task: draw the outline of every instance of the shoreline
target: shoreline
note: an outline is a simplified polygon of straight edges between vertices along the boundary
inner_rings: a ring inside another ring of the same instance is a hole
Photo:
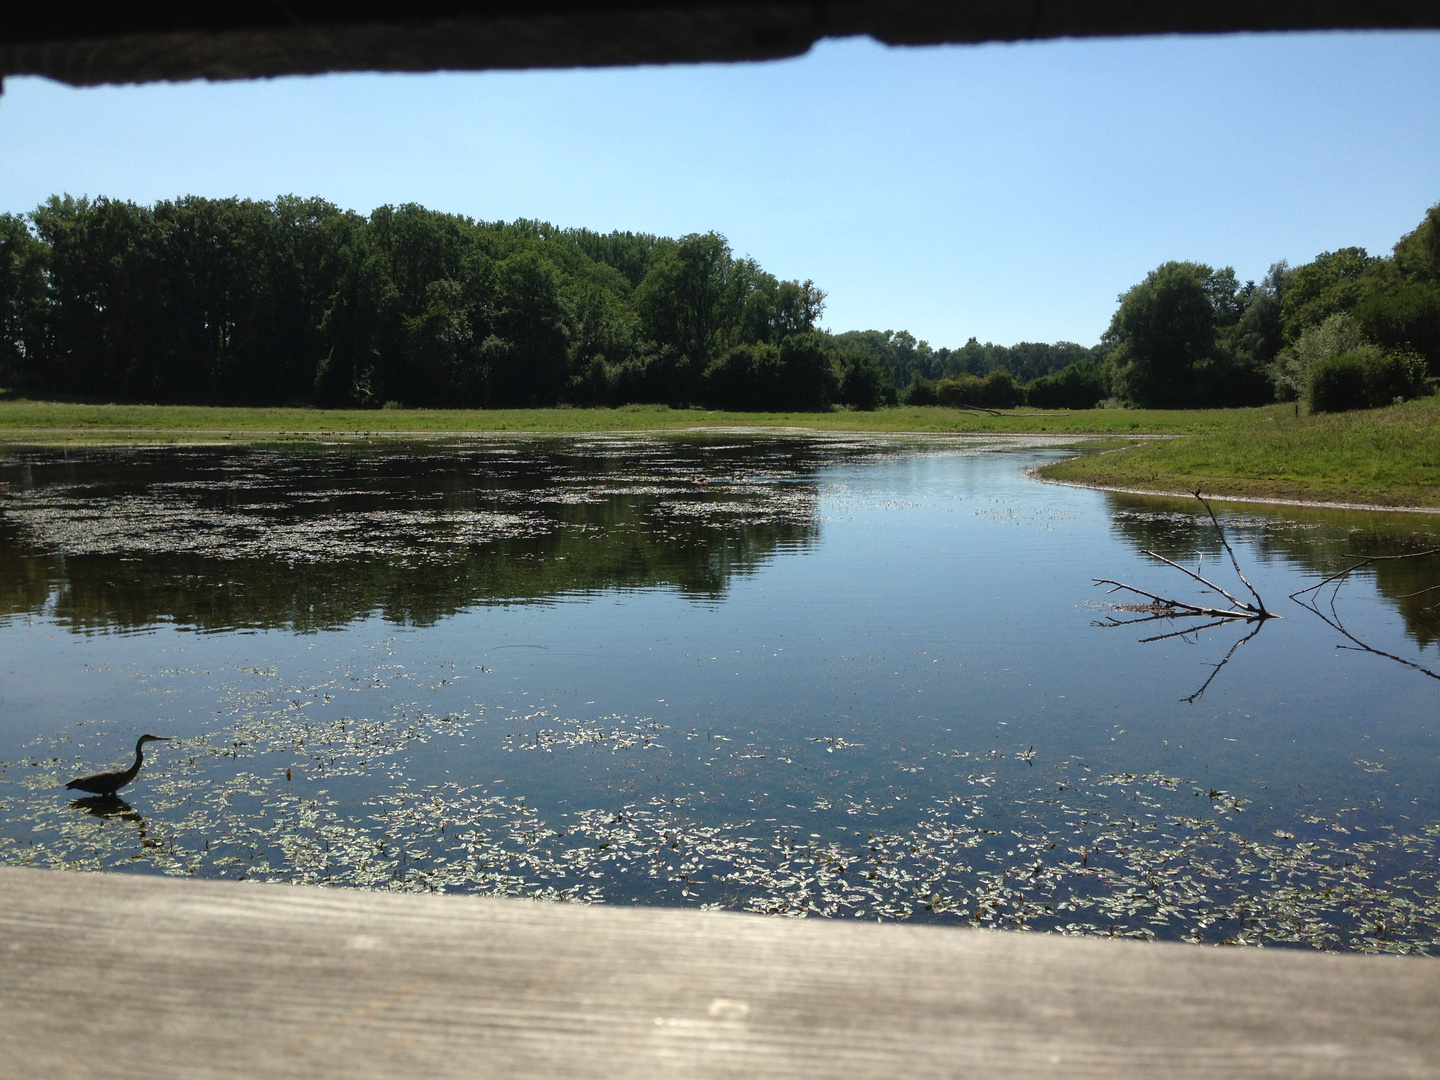
[[[163,429],[149,428],[0,428],[0,453],[19,448],[164,447],[292,443],[340,445],[368,441],[481,441],[498,438],[595,437],[659,437],[710,434],[740,436],[765,434],[796,437],[934,438],[973,441],[1011,440],[1047,446],[1115,440],[1131,445],[1172,440],[1183,436],[1171,433],[884,430],[779,424],[721,424],[670,427],[602,428],[571,430],[502,428],[437,430],[433,429],[400,430],[180,428]],[[1247,505],[1428,515],[1440,515],[1440,506],[1395,505],[1360,501],[1247,495],[1201,491],[1211,501]],[[1043,475],[1044,464],[1024,469],[1025,478],[1041,483],[1121,494],[1192,500],[1193,491],[1147,488],[1055,478]],[[1128,447],[1122,446],[1100,452],[1113,453]]]
[[[1097,441],[1122,441],[1127,444],[1169,440],[1181,435],[1149,433],[1119,435],[1105,432],[1081,432],[891,429],[858,427],[850,428],[780,424],[697,424],[688,426],[570,429],[524,428],[454,429],[386,429],[354,430],[336,429],[56,428],[0,429],[0,452],[12,447],[105,446],[147,445],[166,446],[265,443],[279,440],[340,443],[367,440],[478,440],[494,438],[655,437],[707,434],[731,436],[762,435],[828,438],[922,438],[1023,441],[1052,446]]]
[[[1432,507],[1325,500],[1309,500],[1292,498],[1234,495],[1201,490],[1203,497],[1212,502],[1322,509],[1431,515],[1440,515],[1440,507]],[[1194,492],[1149,489],[1060,479],[1043,476],[1040,470],[1046,466],[1035,466],[1024,471],[1027,478],[1041,483],[1122,494],[1182,499],[1195,499]]]

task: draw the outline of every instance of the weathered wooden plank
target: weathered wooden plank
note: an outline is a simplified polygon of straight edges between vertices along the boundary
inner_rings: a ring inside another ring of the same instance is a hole
[[[1224,950],[909,926],[790,920],[679,910],[593,907],[0,868],[0,1075],[7,1077],[693,1077],[1440,1077],[1440,963],[1426,959],[1321,955],[1279,950]]]

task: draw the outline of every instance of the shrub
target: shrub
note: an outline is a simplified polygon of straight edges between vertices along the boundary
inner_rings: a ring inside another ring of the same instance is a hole
[[[714,407],[734,411],[760,410],[766,406],[765,392],[775,380],[773,374],[780,364],[778,351],[772,344],[739,345],[711,362],[703,374],[703,383],[708,400]]]
[[[1376,346],[1362,346],[1334,355],[1318,359],[1310,366],[1307,393],[1308,404],[1313,412],[1336,412],[1385,406],[1395,401],[1421,396],[1426,392],[1427,365],[1421,356],[1404,352],[1384,352]]]
[[[924,406],[937,404],[936,383],[916,372],[902,397],[905,405]]]
[[[1306,327],[1292,346],[1282,350],[1273,363],[1272,374],[1277,396],[1282,400],[1294,400],[1306,393],[1311,368],[1318,361],[1357,349],[1368,343],[1359,325],[1346,313],[1335,313],[1318,324]]]
[[[1010,408],[1024,401],[1024,391],[1014,380],[1010,373],[1002,368],[997,368],[983,379],[974,375],[962,374],[952,378],[944,378],[934,385],[936,403],[954,407],[973,406],[998,409]]]
[[[953,407],[982,405],[985,398],[986,380],[970,374],[962,374],[952,378],[944,378],[934,385],[935,400],[937,404]]]
[[[981,404],[988,407],[1000,409],[1011,408],[1024,402],[1024,390],[1014,379],[1010,372],[1003,368],[996,368],[985,378],[984,393]]]
[[[723,409],[739,411],[814,411],[828,409],[835,395],[837,377],[829,357],[815,334],[791,334],[777,346],[766,343],[736,346],[712,362],[703,372],[703,389],[710,403]]]
[[[895,404],[896,396],[892,372],[872,355],[862,351],[852,350],[839,354],[834,360],[838,402],[863,411],[870,411],[882,404]]]
[[[1025,403],[1034,408],[1082,410],[1096,407],[1108,394],[1103,372],[1095,363],[1083,361],[1070,364],[1062,371],[1037,378],[1025,387]]]

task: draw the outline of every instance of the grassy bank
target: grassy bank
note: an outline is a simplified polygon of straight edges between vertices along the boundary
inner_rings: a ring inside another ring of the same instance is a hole
[[[1297,417],[1273,412],[1245,426],[1206,429],[1184,439],[1168,440],[1059,462],[1040,470],[1047,478],[1094,485],[1168,492],[1195,490],[1253,498],[1367,503],[1376,505],[1440,507],[1440,398],[1433,397],[1385,409],[1336,414]]]
[[[1070,413],[1017,410],[997,416],[942,407],[898,407],[869,412],[837,411],[822,413],[741,413],[635,405],[616,408],[568,408],[517,410],[328,410],[301,408],[245,408],[181,406],[96,405],[12,400],[0,402],[0,441],[184,441],[282,437],[305,438],[326,434],[484,433],[499,432],[560,433],[681,430],[700,427],[787,427],[829,431],[891,432],[1026,433],[1097,435],[1179,434],[1249,427],[1285,409],[1168,411],[1090,410]]]

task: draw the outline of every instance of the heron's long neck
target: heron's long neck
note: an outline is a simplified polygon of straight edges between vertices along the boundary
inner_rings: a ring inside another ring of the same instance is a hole
[[[143,762],[143,749],[144,739],[137,741],[135,752],[135,760],[131,767],[126,771],[126,775],[132,778],[137,774],[140,769]]]

